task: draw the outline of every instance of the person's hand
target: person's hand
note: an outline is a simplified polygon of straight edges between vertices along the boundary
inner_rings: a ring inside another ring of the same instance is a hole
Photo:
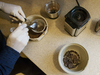
[[[28,28],[25,27],[28,25],[24,24],[20,25],[22,24],[19,24],[19,25],[9,36],[7,40],[7,46],[8,46],[14,49],[20,53],[24,48],[27,44],[29,40],[28,32]]]
[[[21,7],[17,5],[10,4],[2,2],[1,10],[2,10],[6,13],[10,14],[16,17],[22,21],[25,21],[24,17],[25,19],[25,15]]]

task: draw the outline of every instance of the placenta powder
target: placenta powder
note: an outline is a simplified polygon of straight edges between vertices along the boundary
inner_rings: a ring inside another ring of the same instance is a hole
[[[77,67],[80,63],[80,58],[79,54],[75,51],[73,50],[69,50],[71,51],[67,51],[64,56],[63,58],[64,66],[70,69]]]
[[[28,32],[31,39],[32,38],[36,38],[40,37],[43,33],[44,32],[40,33],[37,33],[33,32],[30,28]],[[48,28],[46,27],[44,31]]]

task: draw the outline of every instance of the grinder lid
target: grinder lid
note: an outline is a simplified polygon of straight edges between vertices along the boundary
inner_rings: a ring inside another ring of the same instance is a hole
[[[70,20],[70,22],[71,20],[73,24],[74,22],[73,26],[74,25],[73,27],[78,28],[78,29],[82,27],[89,21],[90,17],[90,16],[87,10],[82,7],[78,6],[74,7],[70,12],[69,10],[68,14],[65,15],[65,18],[69,18]]]

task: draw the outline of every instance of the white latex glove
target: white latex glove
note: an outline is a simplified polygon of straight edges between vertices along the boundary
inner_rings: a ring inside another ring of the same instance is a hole
[[[28,25],[24,24],[20,25],[19,23],[19,25],[9,36],[7,40],[7,46],[8,46],[14,49],[20,53],[24,48],[27,44],[29,40],[28,32],[28,28],[25,27]]]
[[[0,6],[1,10],[2,10],[6,13],[10,14],[16,17],[22,21],[26,21],[24,20],[25,16],[25,15],[21,7],[17,5],[10,4],[2,2],[0,2]]]

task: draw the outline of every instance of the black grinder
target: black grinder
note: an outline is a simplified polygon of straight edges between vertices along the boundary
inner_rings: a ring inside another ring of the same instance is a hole
[[[65,15],[65,25],[64,26],[66,31],[72,36],[78,36],[86,27],[86,23],[89,21],[90,17],[90,16],[87,10],[82,7],[78,6],[75,6],[74,8]]]

